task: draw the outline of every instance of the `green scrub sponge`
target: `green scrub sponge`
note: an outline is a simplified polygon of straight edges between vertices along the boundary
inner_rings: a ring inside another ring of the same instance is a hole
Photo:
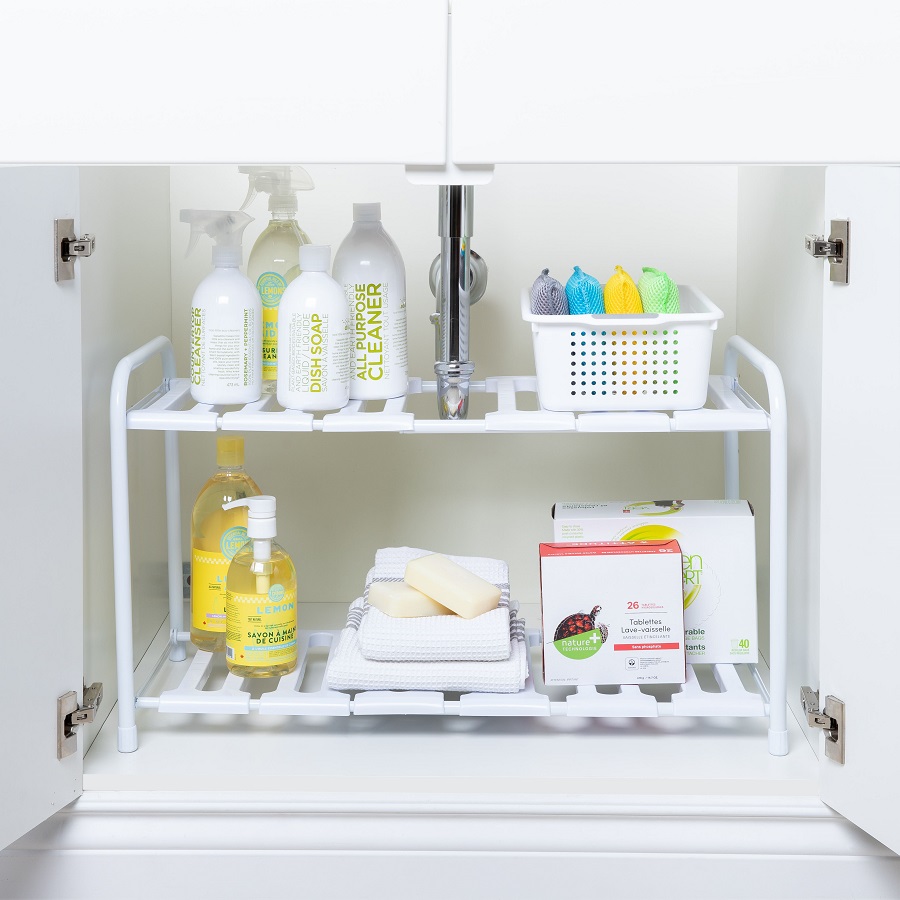
[[[637,286],[645,313],[676,314],[680,312],[678,287],[669,277],[666,273],[651,267],[644,267]]]

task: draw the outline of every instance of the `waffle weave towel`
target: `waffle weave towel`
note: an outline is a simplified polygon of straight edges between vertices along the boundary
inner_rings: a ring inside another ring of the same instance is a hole
[[[500,560],[479,557],[447,556],[454,562],[500,588],[501,596],[498,608],[471,619],[450,615],[403,618],[391,617],[365,602],[359,629],[359,644],[362,655],[369,660],[396,661],[443,661],[464,660],[491,661],[507,659],[511,651],[509,637],[509,589],[507,564]],[[375,566],[366,577],[365,601],[371,582],[400,582],[409,560],[428,555],[432,551],[404,547],[381,549],[376,554]]]
[[[510,653],[508,659],[488,662],[473,661],[409,662],[367,660],[361,653],[359,645],[359,624],[363,617],[365,601],[360,597],[351,604],[346,627],[342,630],[337,647],[330,660],[325,675],[325,684],[333,690],[422,690],[501,693],[515,693],[523,689],[528,672],[527,651],[523,620],[516,618],[514,612],[508,610]]]

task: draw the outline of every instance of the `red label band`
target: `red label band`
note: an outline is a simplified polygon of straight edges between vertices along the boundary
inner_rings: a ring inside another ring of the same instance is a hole
[[[616,651],[636,651],[659,650],[676,650],[680,649],[680,644],[676,642],[674,643],[646,643],[624,644],[614,644],[612,648]]]

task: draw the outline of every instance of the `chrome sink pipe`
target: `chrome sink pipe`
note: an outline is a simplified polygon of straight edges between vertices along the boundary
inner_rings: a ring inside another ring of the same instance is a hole
[[[470,243],[473,231],[474,188],[470,185],[440,185],[439,190],[439,235],[441,239],[441,252],[432,265],[430,276],[431,288],[437,300],[437,311],[432,319],[436,327],[436,361],[434,367],[437,379],[438,412],[441,419],[463,419],[467,417],[470,380],[475,367],[469,358],[470,308],[484,294],[487,278],[487,268],[480,256],[471,250]]]

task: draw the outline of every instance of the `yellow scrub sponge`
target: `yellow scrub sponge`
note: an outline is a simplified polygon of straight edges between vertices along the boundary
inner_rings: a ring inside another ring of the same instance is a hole
[[[603,294],[606,314],[641,314],[643,310],[641,299],[636,285],[628,273],[620,266],[615,266],[616,272],[606,283]]]

